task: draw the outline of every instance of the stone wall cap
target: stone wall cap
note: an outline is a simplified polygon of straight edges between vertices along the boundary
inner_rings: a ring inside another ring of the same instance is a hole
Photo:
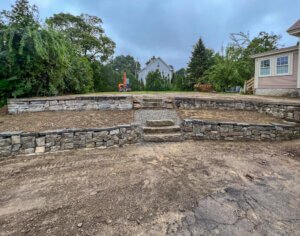
[[[12,102],[14,103],[19,102],[36,102],[40,101],[42,102],[49,101],[60,101],[79,100],[95,100],[99,99],[104,100],[109,99],[114,100],[118,100],[131,98],[134,96],[130,95],[84,95],[80,96],[76,95],[68,95],[70,96],[66,96],[46,97],[41,97],[21,98],[11,98],[7,100],[8,102],[8,104]]]
[[[199,100],[213,102],[224,102],[229,103],[227,102],[234,103],[244,103],[246,102],[252,104],[264,104],[269,105],[267,104],[274,105],[284,105],[295,106],[300,107],[300,100],[299,103],[295,102],[283,101],[264,101],[263,98],[255,98],[255,100],[251,100],[250,98],[241,98],[237,99],[227,98],[214,98],[196,97],[174,97],[174,101],[176,102],[176,100]]]
[[[136,127],[141,125],[138,123],[131,123],[130,125]]]
[[[8,137],[12,136],[19,135],[23,137],[30,136],[36,136],[36,137],[40,136],[44,136],[54,134],[72,133],[79,132],[96,132],[107,131],[116,130],[121,128],[125,128],[138,127],[139,125],[140,124],[133,123],[131,124],[125,124],[112,127],[90,128],[73,128],[65,129],[49,130],[33,132],[15,131],[8,131],[0,132],[0,137]]]
[[[13,132],[9,131],[3,131],[5,132],[0,132],[0,137],[8,137],[17,135],[21,135],[22,133],[22,131],[11,131]]]
[[[237,125],[242,126],[249,126],[250,124],[249,123],[241,122],[242,123],[237,123]]]
[[[300,125],[294,124],[284,124],[276,123],[272,123],[272,125],[280,127],[295,127],[299,126],[300,128]]]

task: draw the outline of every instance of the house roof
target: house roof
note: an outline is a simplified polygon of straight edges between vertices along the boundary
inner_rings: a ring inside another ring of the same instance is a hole
[[[300,34],[300,19],[298,20],[296,20],[298,21],[294,23],[287,31],[289,34],[294,35]]]
[[[251,54],[251,58],[258,58],[268,56],[284,53],[292,52],[294,51],[298,51],[299,47],[300,46],[297,45],[289,47],[278,49],[277,49],[265,52],[252,55]]]
[[[174,70],[173,66],[169,65],[163,61],[160,57],[155,57],[157,58],[151,58],[151,60],[140,72],[144,70],[150,65],[156,61],[159,60],[160,61],[171,70]]]

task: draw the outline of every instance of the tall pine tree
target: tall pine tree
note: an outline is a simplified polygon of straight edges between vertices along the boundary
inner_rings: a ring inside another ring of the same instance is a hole
[[[187,70],[188,76],[188,83],[187,83],[189,88],[192,89],[194,84],[198,82],[199,79],[203,77],[204,73],[207,69],[209,69],[212,64],[212,58],[213,54],[212,50],[206,48],[201,38],[199,38],[198,42],[195,44],[193,50]]]

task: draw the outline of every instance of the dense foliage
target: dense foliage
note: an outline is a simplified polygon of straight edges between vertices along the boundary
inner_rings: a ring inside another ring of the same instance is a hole
[[[278,42],[281,36],[265,33],[267,32],[260,32],[259,35],[251,40],[248,34],[241,33],[235,34],[231,34],[231,41],[227,48],[224,56],[220,56],[219,54],[215,54],[214,59],[214,65],[204,73],[203,80],[209,83],[213,84],[214,88],[218,91],[225,91],[230,88],[236,86],[243,86],[244,81],[251,79],[254,75],[254,68],[255,70],[254,60],[250,58],[251,55],[275,49],[278,47]]]
[[[242,86],[244,81],[250,79],[254,74],[254,62],[250,57],[250,55],[278,48],[279,36],[262,32],[252,39],[245,33],[231,34],[231,41],[226,49],[225,55],[220,55],[205,47],[201,37],[195,45],[187,69],[183,68],[174,73],[173,78],[165,78],[157,71],[150,73],[146,79],[146,85],[137,79],[141,66],[135,58],[129,55],[121,55],[113,58],[115,44],[105,33],[102,26],[102,21],[99,17],[83,14],[76,16],[66,13],[56,14],[42,22],[38,19],[38,10],[35,5],[31,6],[27,0],[16,0],[10,11],[1,11],[0,17],[0,105],[4,103],[8,97],[48,96],[63,94],[110,91],[117,91],[118,83],[122,83],[123,72],[126,71],[133,91],[144,90],[192,90],[195,83],[211,83],[217,91],[225,91],[232,86]]]
[[[164,78],[158,70],[154,71],[156,72],[149,72],[146,78],[146,90],[149,91],[163,91],[170,90],[171,88],[171,81],[169,78],[165,77]]]
[[[61,13],[50,18],[46,21],[48,25],[40,24],[38,17],[38,10],[36,6],[31,6],[27,0],[17,0],[10,11],[1,11],[0,16],[0,102],[2,105],[8,97],[48,96],[53,95],[75,93],[82,93],[94,91],[111,91],[117,89],[117,82],[110,76],[114,73],[110,67],[104,68],[103,62],[107,61],[112,56],[115,45],[105,34],[101,26],[102,22],[100,18],[86,15],[76,16]]]
[[[6,11],[1,13],[3,20],[3,26],[0,30],[0,64],[5,66],[0,66],[0,92],[2,100],[8,97],[47,95],[54,95],[68,92],[72,93],[89,91],[93,86],[91,68],[88,62],[85,58],[81,58],[76,51],[76,47],[60,33],[53,30],[44,28],[40,26],[36,17],[37,13],[36,7],[30,7],[27,0],[18,0],[15,6],[13,6],[12,11]]]
[[[69,38],[73,44],[77,45],[80,50],[81,54],[86,57],[90,60],[99,60],[103,62],[107,61],[114,52],[115,44],[112,40],[105,35],[102,26],[102,21],[99,17],[93,16],[86,14],[81,14],[80,16],[76,16],[69,14],[63,13],[59,13],[61,14],[56,14],[45,21],[49,27],[61,32]]]

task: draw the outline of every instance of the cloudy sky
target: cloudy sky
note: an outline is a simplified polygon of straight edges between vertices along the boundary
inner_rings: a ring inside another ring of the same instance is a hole
[[[115,55],[124,54],[129,54],[135,57],[143,64],[152,56],[159,56],[177,69],[186,66],[193,46],[199,37],[202,37],[207,47],[220,51],[221,46],[228,43],[229,34],[233,32],[249,32],[251,37],[256,36],[260,30],[282,35],[281,45],[288,46],[296,44],[296,39],[286,33],[287,28],[300,18],[300,0],[29,0],[39,7],[41,18],[46,18],[55,13],[66,12],[74,14],[87,13],[102,18],[106,34],[114,40],[117,44]],[[7,9],[15,0],[0,0],[0,10]]]

